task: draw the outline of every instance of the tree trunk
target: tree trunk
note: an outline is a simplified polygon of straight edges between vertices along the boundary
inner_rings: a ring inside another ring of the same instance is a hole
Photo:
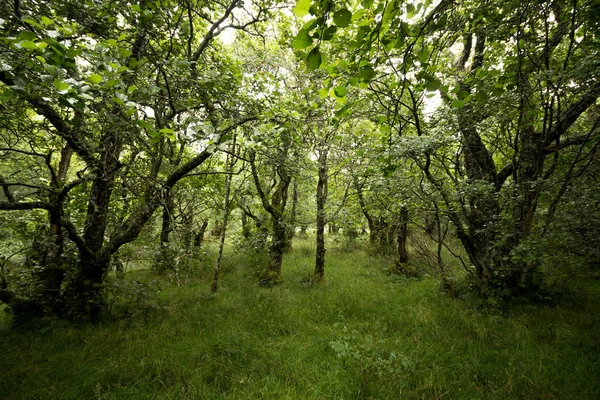
[[[41,269],[38,273],[41,293],[41,299],[44,307],[49,311],[55,313],[60,307],[61,287],[65,275],[63,253],[64,238],[62,230],[63,200],[60,195],[53,195],[51,201],[56,206],[49,211],[49,236],[41,248],[35,250],[43,252],[40,262]],[[65,183],[73,152],[70,146],[65,145],[62,150],[59,162],[57,175],[53,178],[52,185],[57,192],[61,190]]]
[[[288,190],[291,179],[286,163],[291,140],[288,134],[282,134],[283,143],[278,156],[278,164],[276,168],[276,173],[274,178],[276,182],[270,202],[265,193],[261,184],[252,153],[252,159],[250,163],[252,174],[256,189],[264,209],[271,215],[272,241],[269,251],[269,260],[266,270],[259,274],[259,283],[264,286],[272,286],[282,282],[281,267],[286,245],[287,233],[285,217],[285,208],[288,196]]]
[[[221,233],[218,257],[217,260],[214,271],[213,278],[211,285],[211,292],[213,293],[217,291],[222,261],[224,247],[229,216],[230,206],[230,192],[232,176],[231,172],[232,172],[234,162],[233,158],[236,150],[235,148],[236,142],[236,135],[234,134],[230,150],[231,153],[227,155],[225,170],[227,174],[225,183],[224,206],[224,211],[223,228]]]
[[[83,234],[83,248],[79,246],[79,255],[78,268],[74,276],[70,278],[65,298],[67,302],[67,312],[73,317],[85,316],[93,320],[99,317],[104,304],[101,288],[105,274],[109,268],[110,254],[101,252],[104,242],[104,238],[109,219],[109,205],[117,169],[119,165],[119,157],[122,147],[122,138],[117,134],[110,132],[104,135],[100,144],[105,150],[101,154],[99,169],[95,178],[92,183]]]
[[[272,218],[272,241],[269,250],[269,258],[266,277],[268,282],[263,281],[262,284],[269,285],[280,283],[282,280],[281,269],[283,257],[286,246],[286,231],[285,222],[282,217],[281,219],[274,216]]]
[[[293,238],[295,237],[297,212],[298,194],[298,186],[297,181],[295,178],[293,183],[292,198],[292,205],[290,215],[290,217],[287,228],[286,248],[286,252],[290,252],[292,250],[292,246]]]
[[[435,221],[435,230],[437,234],[437,262],[439,270],[442,275],[446,274],[444,263],[443,265],[442,252],[443,244],[445,237],[444,237],[447,231],[447,226],[444,233],[442,229],[439,208],[436,202],[433,202],[435,209],[435,215],[434,213]]]
[[[325,257],[325,251],[326,253],[324,233],[326,221],[326,214],[325,209],[328,193],[328,170],[327,166],[328,148],[324,147],[318,151],[319,155],[318,160],[318,178],[316,198],[317,209],[316,228],[316,253],[315,268],[312,280],[313,284],[318,284],[324,279]]]
[[[170,242],[170,235],[173,230],[173,219],[174,205],[172,195],[170,190],[165,190],[162,217],[162,223],[160,237],[160,257],[156,260],[155,269],[158,274],[163,274],[174,270],[174,249],[172,249]]]
[[[201,247],[208,224],[208,220],[204,220],[199,230],[195,233],[194,238],[194,240],[193,244],[195,248],[199,248]]]
[[[400,218],[400,223],[399,227],[397,231],[397,244],[398,258],[398,262],[402,264],[407,263],[409,259],[407,248],[408,228],[409,215],[408,210],[404,205],[401,209]]]
[[[250,226],[248,222],[248,217],[244,211],[245,210],[241,210],[241,219],[242,231],[242,235],[245,239],[249,239],[250,237]]]
[[[368,224],[369,234],[369,242],[372,248],[374,248],[377,246],[378,240],[377,228],[373,218],[368,210],[364,197],[362,189],[362,185],[360,185],[357,178],[353,175],[353,182],[355,189],[357,192],[358,199],[361,210]]]
[[[105,303],[101,290],[105,275],[109,268],[109,259],[90,254],[80,254],[77,274],[70,283],[65,292],[65,297],[68,301],[65,308],[66,315],[72,319],[88,319],[94,321],[99,319],[104,309]]]

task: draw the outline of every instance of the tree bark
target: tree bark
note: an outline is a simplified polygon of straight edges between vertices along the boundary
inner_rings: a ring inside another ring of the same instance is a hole
[[[402,206],[400,214],[400,224],[397,233],[397,242],[398,258],[398,262],[402,264],[407,263],[409,259],[407,248],[408,228],[409,214],[408,209],[404,206]]]
[[[208,224],[208,220],[204,220],[199,230],[195,233],[194,237],[194,241],[193,244],[195,248],[199,248],[201,247]]]
[[[273,179],[275,184],[270,201],[267,197],[259,178],[254,159],[255,154],[252,154],[252,158],[250,162],[251,170],[256,189],[264,209],[269,213],[271,218],[272,240],[269,250],[269,259],[266,270],[260,274],[259,279],[260,284],[266,286],[270,286],[278,284],[282,282],[281,267],[287,239],[285,215],[284,213],[287,202],[289,184],[290,186],[291,177],[288,170],[287,161],[291,139],[288,132],[283,132],[281,145],[277,159],[276,173]]]
[[[357,176],[352,176],[353,184],[357,193],[359,204],[362,212],[368,224],[369,234],[369,242],[372,248],[376,247],[378,243],[378,229],[375,222],[373,218],[368,210],[364,197],[363,190],[363,186],[359,184]]]
[[[286,252],[290,252],[292,249],[292,243],[295,236],[296,230],[297,209],[298,197],[298,188],[297,179],[294,178],[292,188],[292,205],[290,213],[290,216],[287,228],[286,248]]]
[[[324,145],[318,152],[318,179],[316,197],[317,210],[316,225],[316,252],[315,267],[312,280],[313,284],[318,284],[324,279],[325,267],[325,255],[326,251],[324,234],[326,221],[326,214],[325,207],[328,195],[328,176],[327,159],[329,149]]]

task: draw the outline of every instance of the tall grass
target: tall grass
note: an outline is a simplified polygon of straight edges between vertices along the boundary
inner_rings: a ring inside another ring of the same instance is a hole
[[[52,320],[36,331],[2,329],[0,333],[0,399],[392,399],[600,399],[600,282],[586,282],[585,300],[570,306],[519,308],[504,316],[481,312],[462,301],[443,296],[434,279],[406,280],[386,273],[387,265],[380,259],[366,253],[333,246],[327,254],[326,279],[318,288],[308,284],[314,263],[314,245],[309,241],[297,241],[283,263],[284,284],[270,289],[259,288],[253,274],[262,267],[260,259],[230,254],[225,257],[219,293],[209,294],[210,260],[193,276],[187,276],[183,287],[145,271],[131,271],[126,279],[148,282],[150,311],[94,325],[75,325]]]

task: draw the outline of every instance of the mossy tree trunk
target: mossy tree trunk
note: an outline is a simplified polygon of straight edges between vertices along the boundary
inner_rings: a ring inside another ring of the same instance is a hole
[[[260,276],[260,285],[271,286],[282,282],[281,268],[283,257],[286,247],[287,233],[285,217],[285,209],[288,197],[288,189],[291,181],[291,177],[288,168],[287,163],[289,149],[291,145],[291,140],[289,132],[285,131],[281,135],[281,143],[275,158],[277,163],[275,167],[275,173],[273,177],[272,194],[269,199],[268,193],[266,193],[260,180],[255,161],[256,154],[252,151],[250,162],[251,170],[256,189],[264,209],[269,213],[271,222],[271,228],[272,240],[269,250],[269,260],[266,268]]]

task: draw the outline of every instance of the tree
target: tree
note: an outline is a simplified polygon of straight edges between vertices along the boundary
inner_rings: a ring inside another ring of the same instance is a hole
[[[46,169],[55,181],[24,197],[15,197],[10,188],[33,186],[30,182],[3,182],[6,201],[0,202],[0,210],[47,210],[53,226],[62,229],[54,236],[61,237],[63,228],[77,250],[77,259],[72,267],[61,266],[61,282],[52,282],[52,289],[60,294],[50,307],[70,316],[96,318],[101,314],[103,303],[101,288],[112,255],[123,245],[135,239],[158,207],[167,203],[168,194],[179,181],[208,159],[234,129],[257,117],[240,108],[241,103],[227,104],[227,93],[236,93],[240,78],[234,62],[221,52],[215,39],[225,27],[247,30],[264,19],[269,7],[268,3],[254,3],[251,8],[242,10],[243,17],[233,11],[239,5],[234,1],[221,5],[190,1],[181,7],[174,3],[163,4],[160,13],[156,4],[142,0],[139,4],[119,3],[79,3],[67,1],[43,5],[27,2],[15,2],[13,9],[3,9],[2,22],[3,51],[1,72],[3,107],[12,110],[21,108],[40,116],[40,126],[49,141],[48,154],[55,154],[57,146],[62,155],[59,160],[47,156]],[[38,153],[29,145],[35,136],[21,128],[15,134],[21,141],[6,147],[10,155],[27,155],[36,158]],[[196,142],[197,151],[173,166],[169,156],[183,138]],[[128,211],[116,222],[111,212],[122,199],[115,196],[115,186],[120,181],[126,193]],[[78,189],[87,206],[76,213],[86,216],[75,222],[70,215],[72,208],[67,196]],[[3,301],[14,305],[18,299],[9,289],[1,291]],[[60,172],[56,175],[57,165],[64,165],[64,184]],[[226,74],[214,74],[220,67],[228,70]]]
[[[326,88],[360,84],[376,95],[377,105],[382,114],[381,123],[401,138],[417,137],[421,144],[413,140],[414,148],[407,151],[442,198],[445,212],[452,223],[474,269],[474,275],[484,295],[494,294],[502,296],[537,293],[540,260],[524,262],[520,254],[536,230],[536,223],[545,214],[538,209],[544,192],[553,190],[552,178],[571,148],[579,148],[581,166],[595,154],[598,118],[595,110],[600,87],[593,71],[597,69],[598,31],[591,2],[584,5],[559,0],[540,4],[514,2],[504,5],[465,3],[458,5],[443,0],[435,6],[427,2],[416,6],[399,2],[365,2],[352,6],[319,0],[308,8],[305,2],[297,2],[296,15],[312,14],[316,19],[304,25],[294,41],[301,48],[308,48],[307,63],[330,47],[340,56],[325,66],[331,77],[325,81]],[[445,105],[438,108],[450,122],[445,131],[425,115],[427,93],[439,93]],[[352,39],[344,52],[336,39],[342,30]],[[438,140],[453,135],[459,146],[448,146]],[[455,154],[442,153],[454,147]]]

